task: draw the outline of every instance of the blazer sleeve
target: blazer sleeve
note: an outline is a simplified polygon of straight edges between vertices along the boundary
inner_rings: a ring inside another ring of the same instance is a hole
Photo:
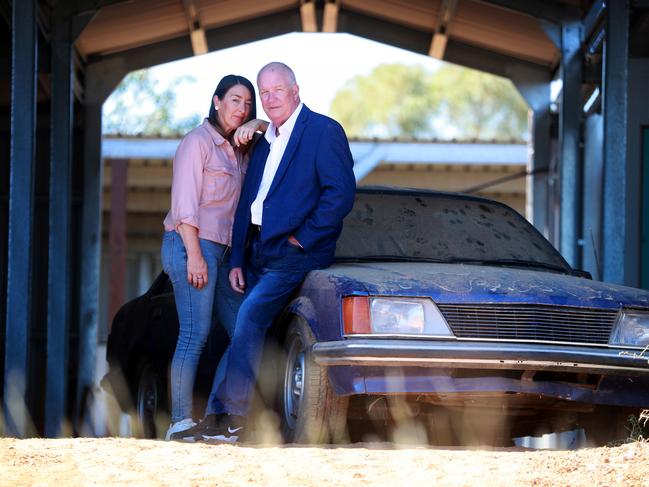
[[[249,216],[245,213],[250,211],[247,202],[247,198],[244,198],[243,192],[235,213],[232,235],[232,241],[230,263],[230,268],[242,267],[245,249],[245,245],[247,234]]]
[[[321,189],[320,197],[316,206],[309,215],[301,227],[293,234],[307,252],[320,241],[338,238],[343,218],[347,215],[353,206],[356,186],[355,177],[353,171],[353,160],[350,150],[348,141],[343,129],[337,122],[331,120],[323,131],[316,154],[316,169]]]

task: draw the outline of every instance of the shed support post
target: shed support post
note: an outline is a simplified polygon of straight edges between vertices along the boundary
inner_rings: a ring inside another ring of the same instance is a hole
[[[603,148],[604,152],[603,205],[603,281],[627,285],[627,267],[628,246],[632,242],[626,242],[628,233],[629,217],[637,211],[629,205],[628,186],[629,164],[627,154],[628,69],[629,2],[625,0],[613,0],[606,10],[607,19],[604,52],[603,100],[604,132]]]
[[[29,357],[29,331],[32,324],[31,281],[32,269],[34,205],[35,201],[35,145],[37,62],[37,0],[12,1],[12,68],[11,89],[12,99],[11,110],[9,216],[7,282],[7,302],[3,404],[6,436],[24,437],[33,433],[30,429],[27,404],[27,384]]]
[[[51,136],[49,215],[48,301],[47,306],[47,341],[45,411],[45,437],[56,437],[72,433],[63,429],[66,410],[68,383],[68,346],[71,297],[70,280],[71,206],[72,155],[73,97],[73,71],[71,19],[62,12],[60,6],[55,9],[52,30],[52,84],[50,132]]]
[[[580,236],[581,195],[582,189],[580,145],[580,135],[582,104],[581,86],[582,74],[581,51],[581,23],[577,21],[566,21],[561,27],[561,49],[562,59],[561,70],[563,82],[560,105],[559,139],[561,159],[560,170],[560,201],[561,205],[560,230],[560,250],[563,256],[571,266],[580,266],[580,255],[578,243]]]
[[[122,60],[111,62],[90,64],[86,70],[86,101],[84,109],[85,126],[83,172],[84,171],[81,235],[80,298],[78,369],[76,392],[75,418],[87,421],[86,406],[94,385],[98,328],[99,289],[100,279],[102,196],[103,186],[102,182],[101,137],[102,106],[104,101],[127,72]],[[85,430],[92,426],[77,424],[77,430]]]
[[[514,69],[511,77],[512,81],[530,107],[533,112],[531,127],[531,149],[528,164],[528,171],[532,173],[528,178],[527,205],[529,209],[526,215],[540,232],[547,238],[549,237],[548,206],[548,174],[550,163],[550,81],[549,73],[544,78],[535,73]]]

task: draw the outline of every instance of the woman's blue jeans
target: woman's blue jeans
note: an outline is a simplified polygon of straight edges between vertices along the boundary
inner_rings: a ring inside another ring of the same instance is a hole
[[[228,279],[227,246],[199,238],[200,247],[208,269],[208,284],[200,290],[187,283],[187,254],[181,236],[173,230],[164,233],[161,253],[163,269],[172,282],[179,322],[179,333],[170,373],[171,403],[171,419],[173,423],[192,416],[193,401],[192,396],[198,363],[215,318],[219,320],[230,337],[232,333],[241,299],[230,287]],[[222,375],[223,371],[217,369],[217,375]]]

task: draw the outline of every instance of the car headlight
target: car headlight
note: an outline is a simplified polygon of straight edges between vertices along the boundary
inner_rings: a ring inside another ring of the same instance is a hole
[[[649,346],[649,313],[635,310],[622,310],[619,314],[610,336],[609,343],[611,345],[642,347]]]
[[[430,298],[375,297],[355,296],[343,298],[343,321],[345,334],[421,335],[450,338],[454,336],[440,311]]]

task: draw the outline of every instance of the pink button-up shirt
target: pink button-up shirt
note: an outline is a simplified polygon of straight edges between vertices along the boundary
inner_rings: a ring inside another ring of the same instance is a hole
[[[183,137],[177,149],[173,163],[173,174],[171,194],[171,207],[164,221],[165,231],[177,230],[180,224],[185,223],[198,228],[198,237],[226,245],[231,245],[232,228],[234,216],[247,166],[247,162],[238,149],[233,149],[229,142],[221,136],[206,118],[203,123]]]

